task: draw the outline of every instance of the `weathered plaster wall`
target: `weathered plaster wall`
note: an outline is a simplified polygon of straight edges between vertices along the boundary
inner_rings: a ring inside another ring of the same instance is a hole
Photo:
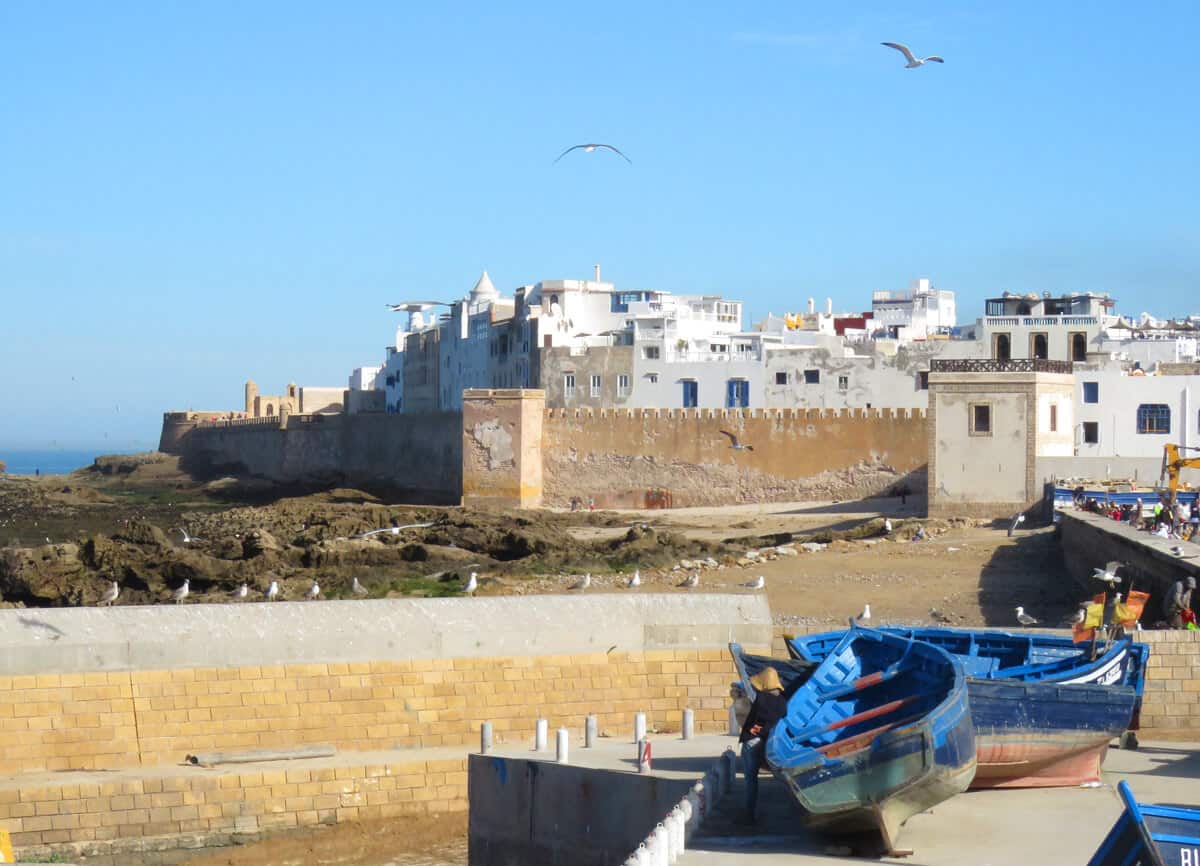
[[[462,490],[461,415],[457,413],[400,414],[396,415],[367,413],[351,415],[291,416],[278,423],[239,422],[198,425],[178,438],[174,448],[184,468],[202,476],[220,473],[246,475],[286,483],[329,483],[386,489],[414,501],[433,503],[458,503]]]
[[[542,501],[542,418],[544,411],[543,391],[515,389],[494,390],[470,389],[463,392],[462,451],[463,455],[462,492],[464,502],[474,506],[539,507]]]
[[[542,449],[545,497],[549,504],[564,505],[572,496],[593,497],[598,506],[640,504],[649,490],[666,489],[674,506],[703,505],[869,495],[906,480],[912,492],[922,490],[925,479],[909,477],[922,471],[927,457],[925,413],[890,412],[822,412],[813,410],[678,410],[587,411],[549,410],[544,420]],[[734,451],[722,430],[731,431],[754,450]]]

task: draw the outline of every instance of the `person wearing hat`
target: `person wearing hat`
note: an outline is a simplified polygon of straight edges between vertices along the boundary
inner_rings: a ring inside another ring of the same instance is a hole
[[[758,775],[765,762],[766,742],[775,724],[787,714],[787,701],[783,694],[783,687],[777,671],[769,666],[749,679],[757,694],[742,729],[739,741],[742,745],[741,757],[745,784],[745,810],[740,823],[754,823],[758,790]]]
[[[1164,612],[1169,627],[1175,629],[1185,628],[1183,619],[1184,611],[1190,609],[1192,593],[1196,586],[1195,577],[1189,575],[1186,579],[1175,581],[1167,598]]]

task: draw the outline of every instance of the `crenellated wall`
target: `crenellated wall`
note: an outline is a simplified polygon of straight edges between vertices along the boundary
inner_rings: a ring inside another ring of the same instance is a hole
[[[918,410],[807,410],[799,409],[553,410],[545,414],[542,444],[544,496],[549,504],[565,505],[571,497],[594,498],[597,506],[641,506],[661,494],[675,507],[820,498],[847,498],[868,495],[905,483],[914,494],[925,489],[924,469],[927,453],[925,412]],[[733,433],[746,448],[736,451],[723,431]]]

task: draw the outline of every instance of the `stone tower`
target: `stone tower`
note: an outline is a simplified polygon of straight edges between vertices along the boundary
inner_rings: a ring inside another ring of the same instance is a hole
[[[252,380],[248,380],[245,384],[245,411],[247,415],[253,416],[255,409],[255,402],[258,395],[258,385]]]

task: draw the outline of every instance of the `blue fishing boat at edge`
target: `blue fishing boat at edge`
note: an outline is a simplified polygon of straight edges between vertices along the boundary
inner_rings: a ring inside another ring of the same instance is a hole
[[[1118,792],[1125,808],[1087,866],[1200,866],[1200,807],[1189,807],[1141,804],[1137,802],[1127,782],[1121,781],[1118,785]]]
[[[1113,641],[1093,655],[1091,644],[1074,644],[1066,637],[969,629],[889,628],[883,630],[938,646],[960,659],[966,673],[978,753],[978,768],[972,787],[1040,787],[1076,785],[1099,780],[1101,765],[1111,740],[1136,727],[1150,648],[1129,640]],[[820,662],[846,632],[839,631],[789,639],[789,654],[808,663]]]
[[[808,825],[829,833],[879,832],[886,850],[893,851],[900,827],[908,818],[967,790],[976,770],[976,749],[963,665],[939,647],[876,630],[854,627],[842,634],[817,665],[802,672],[792,667],[784,689],[791,688],[787,716],[777,724],[767,742],[767,761],[801,807]],[[740,646],[730,645],[736,661],[742,657]],[[747,680],[745,667],[739,661],[739,669]]]

